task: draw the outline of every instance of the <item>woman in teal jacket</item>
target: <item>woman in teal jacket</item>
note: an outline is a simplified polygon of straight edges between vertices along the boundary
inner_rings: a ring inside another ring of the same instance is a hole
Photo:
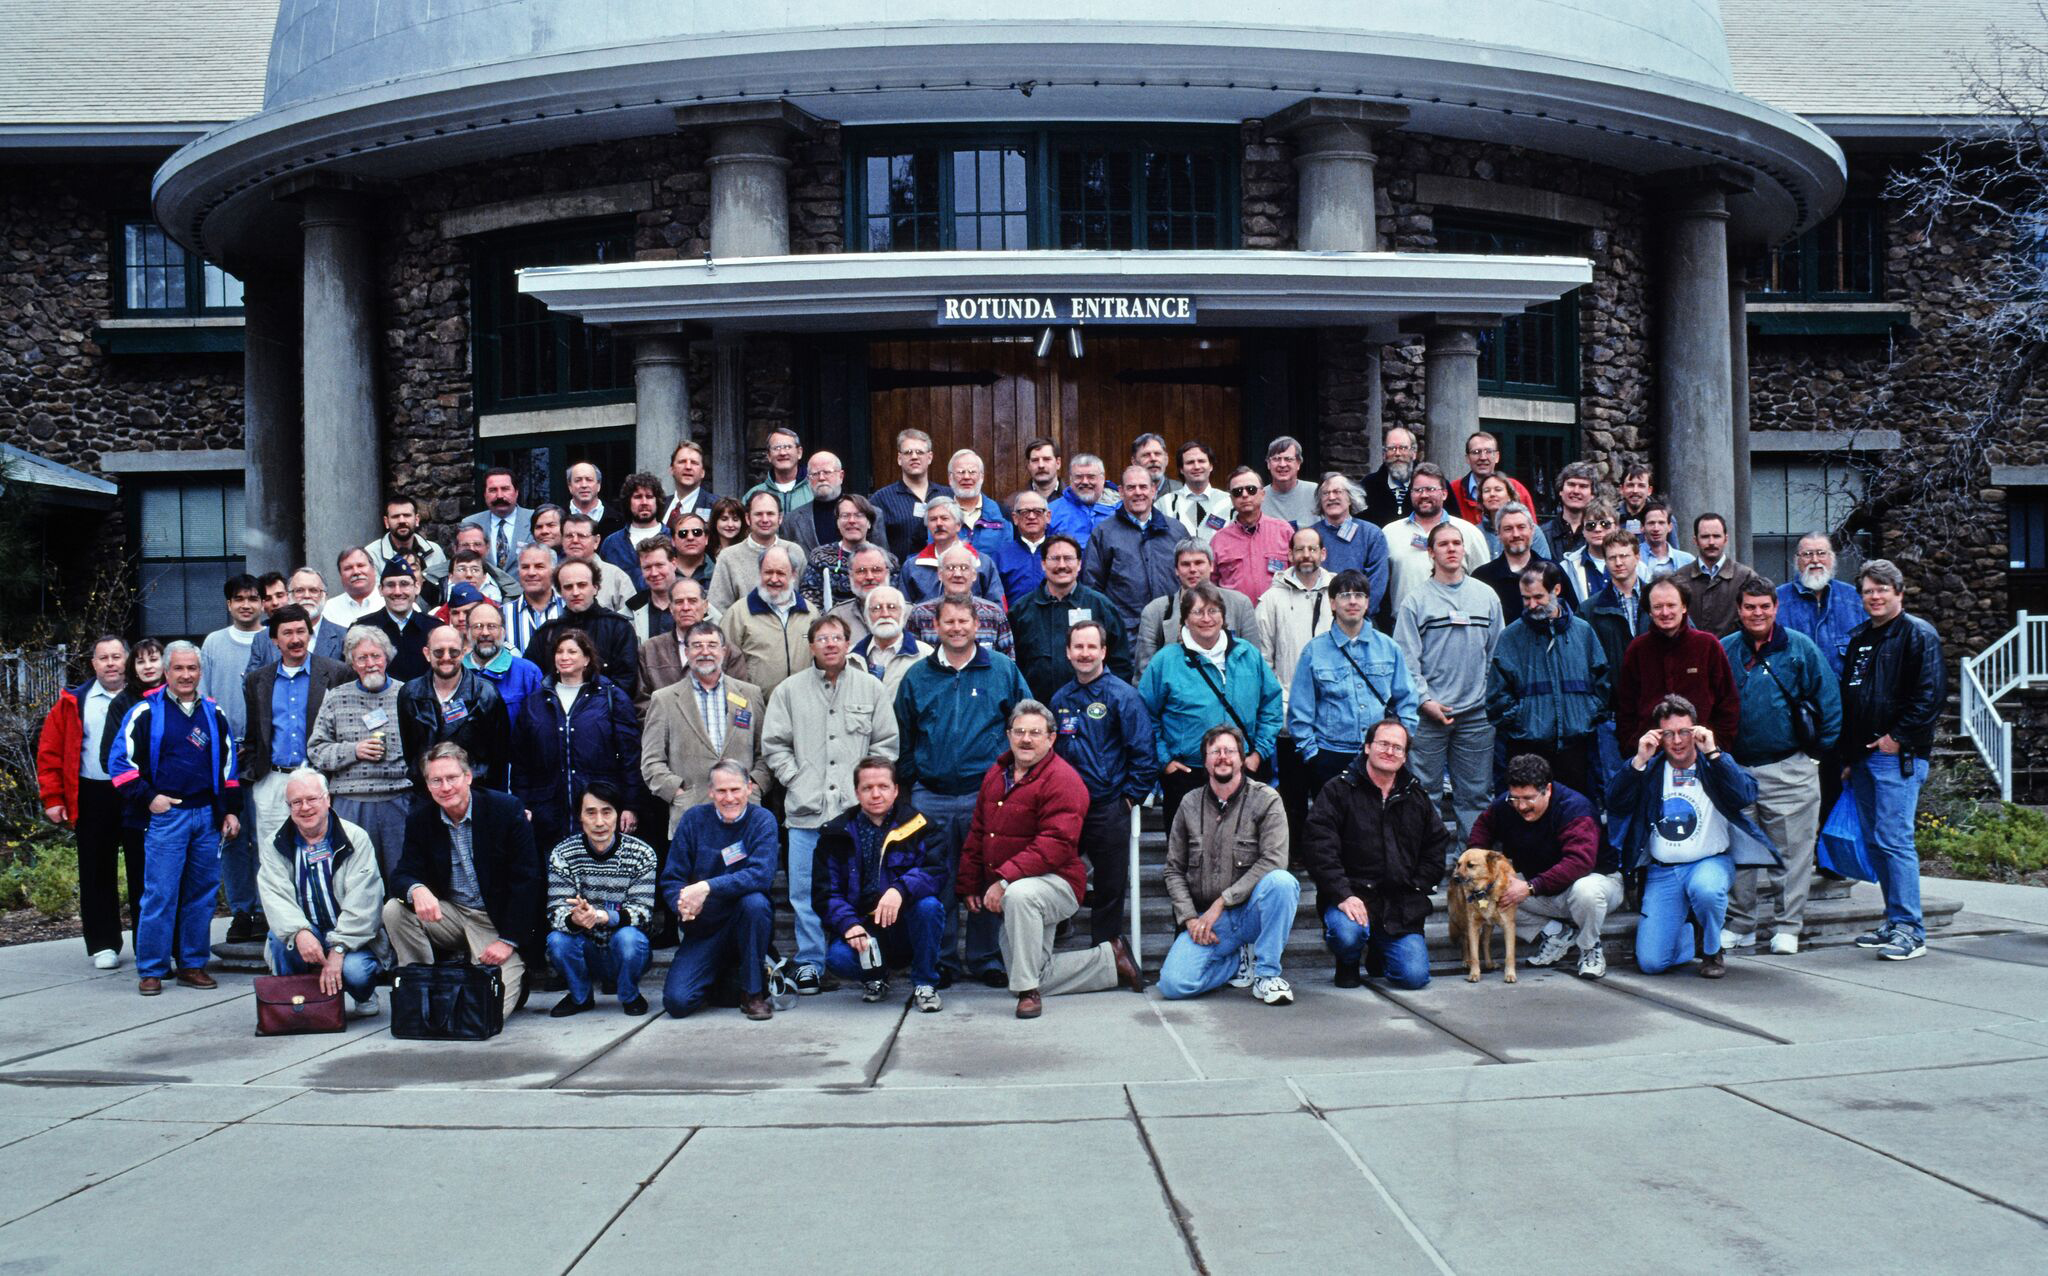
[[[1231,724],[1247,735],[1247,770],[1270,783],[1274,750],[1282,721],[1282,696],[1277,677],[1253,645],[1224,632],[1224,598],[1214,586],[1205,583],[1184,591],[1180,604],[1184,618],[1180,643],[1161,649],[1147,667],[1139,686],[1140,696],[1157,724],[1155,751],[1162,769],[1161,782],[1169,819],[1186,793],[1204,783],[1201,738],[1212,727]]]

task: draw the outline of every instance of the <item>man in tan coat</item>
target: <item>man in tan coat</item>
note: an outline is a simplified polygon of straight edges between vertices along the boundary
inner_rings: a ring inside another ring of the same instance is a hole
[[[795,561],[779,546],[768,549],[759,562],[759,584],[723,614],[719,623],[729,645],[739,650],[746,661],[746,678],[768,696],[792,674],[810,666],[812,659],[807,634],[811,622],[817,615],[795,588],[797,569]]]
[[[668,835],[686,810],[707,801],[709,772],[713,762],[728,758],[750,769],[757,801],[766,790],[771,775],[756,746],[766,699],[757,686],[724,674],[725,641],[717,626],[701,621],[685,637],[690,676],[655,692],[649,703],[642,729],[641,774],[650,792],[669,805]]]

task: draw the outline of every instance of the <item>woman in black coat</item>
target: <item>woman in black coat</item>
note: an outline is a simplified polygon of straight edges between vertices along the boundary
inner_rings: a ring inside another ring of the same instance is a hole
[[[523,699],[513,733],[513,790],[530,813],[537,845],[553,846],[573,833],[572,815],[587,784],[594,779],[605,779],[628,795],[628,808],[621,813],[621,831],[632,832],[636,820],[631,809],[644,798],[640,773],[640,721],[628,694],[598,672],[596,645],[582,630],[571,628],[556,632],[549,645],[549,671],[541,687]]]

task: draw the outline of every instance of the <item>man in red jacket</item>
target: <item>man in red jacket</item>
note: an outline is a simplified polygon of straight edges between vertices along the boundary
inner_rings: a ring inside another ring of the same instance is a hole
[[[1648,597],[1651,627],[1628,645],[1614,691],[1617,738],[1623,741],[1637,739],[1654,724],[1652,709],[1662,698],[1675,694],[1684,697],[1697,708],[1699,725],[1710,727],[1717,739],[1735,740],[1739,724],[1741,703],[1728,660],[1716,637],[1691,625],[1683,590],[1673,579],[1665,578],[1652,585]]]
[[[1144,982],[1121,936],[1081,951],[1054,952],[1056,926],[1076,913],[1086,886],[1086,867],[1077,850],[1090,798],[1080,774],[1054,751],[1054,715],[1036,700],[1023,700],[1012,709],[1007,722],[1010,748],[984,775],[960,860],[957,890],[971,914],[986,911],[1001,917],[1000,948],[1019,1019],[1033,1019],[1042,1013],[1042,995],[1099,991],[1122,985],[1140,991]]]
[[[123,931],[116,858],[125,854],[130,914],[138,908],[143,885],[140,843],[124,848],[122,806],[103,761],[108,753],[103,746],[121,726],[108,712],[125,688],[126,643],[109,634],[96,640],[91,653],[92,680],[61,691],[40,729],[37,758],[39,796],[48,820],[75,829],[79,870],[80,914],[85,944],[97,969],[111,969],[118,965]]]

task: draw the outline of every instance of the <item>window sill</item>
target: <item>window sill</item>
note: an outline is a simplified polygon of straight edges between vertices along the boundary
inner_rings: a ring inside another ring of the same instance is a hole
[[[137,355],[242,353],[244,349],[244,319],[240,316],[131,317],[108,319],[93,328],[93,340],[109,355]]]
[[[1882,302],[1749,301],[1746,308],[1748,325],[1762,336],[1889,335],[1900,329],[1912,327],[1914,314],[1908,307]]]

